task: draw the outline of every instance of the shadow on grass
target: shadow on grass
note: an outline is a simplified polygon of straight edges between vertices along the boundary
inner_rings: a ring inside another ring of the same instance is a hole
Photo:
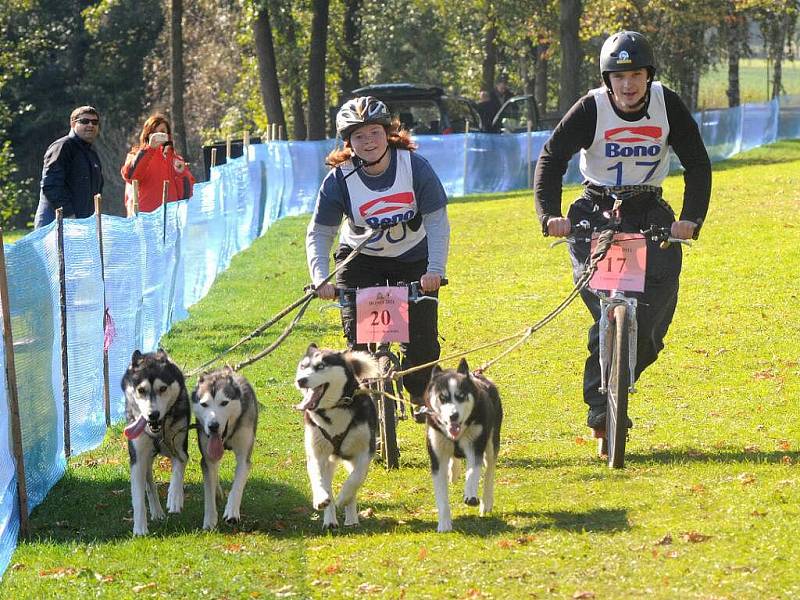
[[[582,512],[560,511],[519,511],[504,513],[502,517],[493,515],[480,517],[475,509],[475,514],[458,515],[453,518],[453,530],[464,535],[480,537],[502,534],[528,534],[543,531],[558,530],[579,533],[585,532],[596,533],[613,533],[630,530],[626,509],[617,509],[599,508]],[[389,519],[368,520],[364,533],[375,533],[386,532],[394,524],[400,532],[423,533],[435,532],[437,528],[437,520],[434,514],[428,521],[416,518],[400,522]],[[511,525],[509,521],[529,518],[534,523],[522,525]]]
[[[101,542],[130,538],[132,534],[132,512],[129,480],[121,477],[99,481],[68,474],[50,492],[43,503],[32,512],[30,523],[31,536],[29,542]],[[239,524],[231,526],[222,521],[224,502],[217,502],[219,516],[218,531],[223,533],[260,532],[281,537],[319,533],[320,527],[309,517],[312,513],[308,496],[292,486],[283,483],[251,477],[247,482],[241,507],[242,518]],[[202,531],[204,498],[202,483],[186,483],[184,510],[178,515],[171,514],[163,521],[148,520],[149,533],[153,536],[167,537]],[[165,510],[167,482],[157,482],[162,505]],[[222,486],[227,496],[231,481],[222,481]]]
[[[776,464],[796,464],[800,458],[800,451],[769,451],[745,450],[741,448],[731,447],[708,449],[699,449],[688,447],[682,447],[671,449],[655,450],[648,452],[636,452],[626,453],[625,459],[628,464],[653,464],[714,463],[726,464],[737,463]]]

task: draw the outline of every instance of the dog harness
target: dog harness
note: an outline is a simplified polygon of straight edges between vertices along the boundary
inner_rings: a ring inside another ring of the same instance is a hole
[[[345,458],[341,453],[341,447],[345,439],[356,421],[352,418],[344,430],[335,436],[331,436],[324,428],[317,424],[314,420],[309,418],[309,422],[317,428],[323,437],[327,441],[333,446],[333,454],[341,458]],[[371,396],[370,392],[366,390],[356,390],[352,396],[342,397],[338,403],[330,408],[335,408],[344,407],[350,405],[357,395],[364,395]],[[323,413],[322,418],[328,420]]]

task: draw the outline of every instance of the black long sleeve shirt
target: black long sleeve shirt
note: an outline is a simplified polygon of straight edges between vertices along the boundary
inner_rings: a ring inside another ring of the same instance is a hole
[[[595,134],[597,118],[597,105],[593,96],[589,93],[575,103],[557,126],[543,148],[536,165],[534,183],[535,205],[540,221],[544,223],[547,218],[561,216],[562,178],[573,155],[592,144]],[[684,196],[680,219],[702,224],[708,211],[711,189],[711,168],[710,161],[697,125],[687,107],[675,92],[664,86],[664,98],[670,130],[667,140],[684,168]],[[623,113],[614,108],[619,117],[628,121],[637,121],[647,116],[647,104],[641,110],[634,113]]]

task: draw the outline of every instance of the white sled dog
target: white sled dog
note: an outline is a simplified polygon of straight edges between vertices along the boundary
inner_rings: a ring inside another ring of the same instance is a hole
[[[148,533],[148,524],[145,506],[145,494],[149,505],[151,519],[158,520],[165,517],[153,479],[152,466],[156,455],[160,454],[171,458],[172,470],[167,499],[167,509],[171,514],[182,511],[184,500],[183,481],[188,458],[187,445],[189,421],[189,400],[183,374],[163,350],[144,354],[136,350],[124,375],[121,384],[126,400],[126,417],[128,425],[123,432],[127,438],[130,460],[131,488],[133,511],[133,535],[144,535]]]
[[[229,493],[223,517],[227,524],[239,523],[240,517],[240,507],[247,478],[251,468],[251,458],[256,436],[258,405],[253,388],[244,377],[225,367],[200,376],[191,398],[191,406],[197,422],[198,442],[201,454],[201,466],[204,483],[204,515],[203,528],[207,530],[215,529],[218,521],[216,495],[223,496],[219,483],[219,465],[225,450],[232,450],[236,458],[236,467],[233,483]]]
[[[295,407],[304,412],[307,469],[312,489],[312,499],[314,510],[324,510],[323,529],[338,527],[336,507],[344,506],[345,526],[354,526],[359,523],[356,501],[357,493],[366,478],[369,466],[376,449],[375,440],[377,425],[377,415],[370,393],[361,387],[361,380],[378,376],[379,370],[376,360],[365,352],[321,350],[312,343],[298,365],[295,384],[303,394],[303,400]],[[349,472],[334,505],[332,483],[335,467],[340,460]]]
[[[464,490],[464,502],[469,506],[479,505],[478,492],[482,463],[485,468],[482,499],[479,504],[481,517],[492,511],[494,499],[494,479],[496,462],[500,443],[500,430],[503,414],[498,390],[492,382],[481,375],[471,374],[466,360],[462,359],[457,370],[442,370],[438,365],[434,366],[425,396],[427,419],[427,446],[430,459],[438,517],[438,532],[452,531],[452,522],[448,494],[448,470],[451,474],[457,471],[455,459],[466,458],[466,478]]]

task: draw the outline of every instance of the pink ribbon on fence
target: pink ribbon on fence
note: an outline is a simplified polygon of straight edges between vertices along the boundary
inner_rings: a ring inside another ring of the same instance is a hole
[[[104,351],[107,353],[116,335],[116,331],[114,323],[108,308],[106,307],[104,317]]]

